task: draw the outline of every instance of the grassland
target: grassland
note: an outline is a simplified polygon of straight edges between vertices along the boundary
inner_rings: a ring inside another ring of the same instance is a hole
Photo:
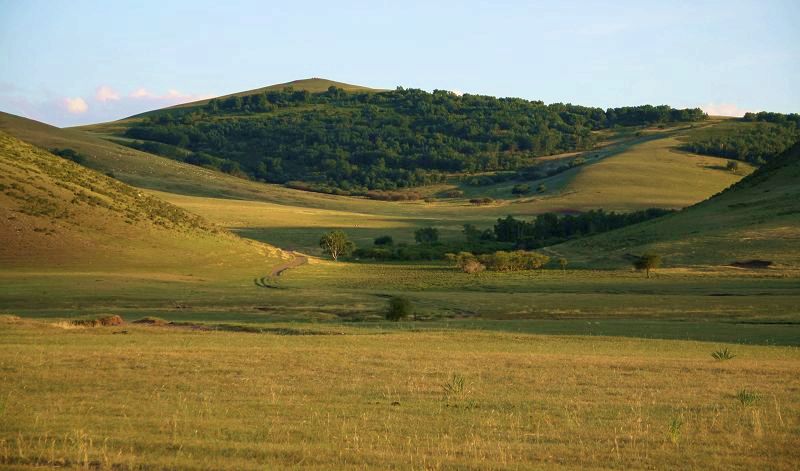
[[[445,239],[459,238],[463,222],[486,227],[501,215],[530,216],[545,211],[690,206],[742,178],[723,169],[725,160],[683,153],[674,149],[692,129],[652,130],[625,137],[587,157],[588,163],[547,179],[545,194],[512,198],[509,184],[467,190],[466,198],[411,202],[386,202],[309,193],[252,182],[128,149],[80,130],[63,130],[0,114],[0,127],[43,148],[72,148],[87,156],[89,166],[144,189],[133,188],[0,134],[0,372],[0,464],[12,468],[51,466],[118,469],[409,468],[440,469],[674,468],[793,469],[800,458],[800,306],[796,165],[761,173],[737,190],[656,222],[548,249],[571,260],[569,270],[466,275],[443,263],[336,263],[315,258],[260,285],[256,282],[292,256],[271,246],[236,238],[219,227],[282,247],[314,253],[321,232],[342,227],[361,245],[384,233],[409,243],[415,227],[439,226]],[[119,314],[129,321],[153,315],[176,324],[78,328],[70,321],[105,314]],[[651,280],[629,269],[624,255],[645,250],[661,252],[670,268],[657,270]],[[416,319],[395,323],[383,321],[388,296],[409,297]],[[753,253],[777,262],[777,268],[753,271],[724,265]],[[498,201],[480,208],[467,203],[472,191],[489,191]],[[709,354],[726,347],[736,358],[717,362]],[[616,270],[570,269],[576,266],[611,266]],[[434,192],[462,184],[453,180]]]
[[[0,332],[0,365],[5,379],[0,385],[0,461],[9,466],[57,466],[136,469],[391,468],[459,469],[663,468],[792,469],[798,458],[800,358],[795,348],[733,346],[735,359],[719,363],[709,355],[722,345],[697,342],[523,335],[506,333],[385,331],[380,329],[317,329],[316,335],[283,335],[219,332],[176,327],[122,327],[69,330],[43,322],[5,319]]]

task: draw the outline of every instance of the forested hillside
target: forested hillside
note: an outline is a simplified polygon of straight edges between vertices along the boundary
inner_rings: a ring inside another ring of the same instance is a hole
[[[766,112],[748,113],[741,119],[710,128],[697,133],[696,137],[683,146],[684,150],[695,153],[745,161],[754,165],[761,165],[786,151],[800,139],[800,114],[785,114]]]
[[[150,114],[124,131],[125,137],[134,140],[128,144],[187,162],[265,181],[279,183],[301,181],[315,185],[317,189],[346,191],[385,190],[441,182],[447,173],[517,169],[539,156],[590,148],[597,143],[596,131],[615,127],[698,121],[707,117],[700,109],[677,110],[666,106],[625,107],[606,110],[558,103],[547,105],[539,101],[471,95],[460,96],[446,91],[425,92],[421,90],[400,88],[386,92],[350,92],[331,86],[326,92],[316,93],[288,88],[245,96],[236,95],[192,108],[175,109]]]

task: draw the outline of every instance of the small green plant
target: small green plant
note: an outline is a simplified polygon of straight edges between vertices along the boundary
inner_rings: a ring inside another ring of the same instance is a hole
[[[681,431],[683,424],[682,420],[678,417],[674,417],[671,421],[669,425],[669,433],[670,441],[676,446],[679,442],[681,434]]]
[[[412,314],[413,312],[413,307],[411,302],[408,298],[395,296],[389,299],[389,306],[385,316],[387,320],[393,321],[397,321]]]
[[[752,406],[760,400],[760,395],[756,392],[745,389],[739,390],[735,396],[743,406]]]
[[[719,361],[723,361],[732,359],[736,356],[726,347],[726,348],[720,350],[714,351],[711,355],[713,358]]]
[[[463,397],[466,393],[466,382],[465,377],[457,373],[453,373],[450,379],[442,385],[442,388],[446,398],[458,398]]]

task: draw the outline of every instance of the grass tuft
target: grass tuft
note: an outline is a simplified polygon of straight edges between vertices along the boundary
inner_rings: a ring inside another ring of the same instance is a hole
[[[719,361],[723,361],[732,359],[736,356],[726,347],[726,348],[716,351],[711,354],[712,358],[713,358]]]

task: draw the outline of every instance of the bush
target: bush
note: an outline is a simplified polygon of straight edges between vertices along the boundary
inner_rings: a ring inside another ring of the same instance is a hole
[[[550,258],[537,252],[518,250],[513,252],[499,251],[492,254],[481,255],[479,259],[489,270],[498,271],[516,271],[540,269],[549,262]]]
[[[414,236],[417,243],[424,244],[429,244],[434,243],[438,241],[439,234],[437,229],[432,227],[426,227],[418,229],[414,232]]]
[[[512,194],[517,195],[524,195],[530,193],[531,189],[529,185],[525,184],[516,184],[512,189]]]
[[[381,246],[393,245],[393,239],[392,237],[388,235],[383,235],[385,236],[381,236],[374,239],[374,245]]]
[[[408,298],[395,296],[389,299],[389,305],[385,316],[387,320],[393,321],[397,321],[412,314],[413,310],[412,303]]]
[[[476,274],[485,270],[486,266],[481,263],[474,254],[467,252],[461,252],[457,254],[449,253],[445,254],[445,258],[453,263],[462,271],[469,274]]]

